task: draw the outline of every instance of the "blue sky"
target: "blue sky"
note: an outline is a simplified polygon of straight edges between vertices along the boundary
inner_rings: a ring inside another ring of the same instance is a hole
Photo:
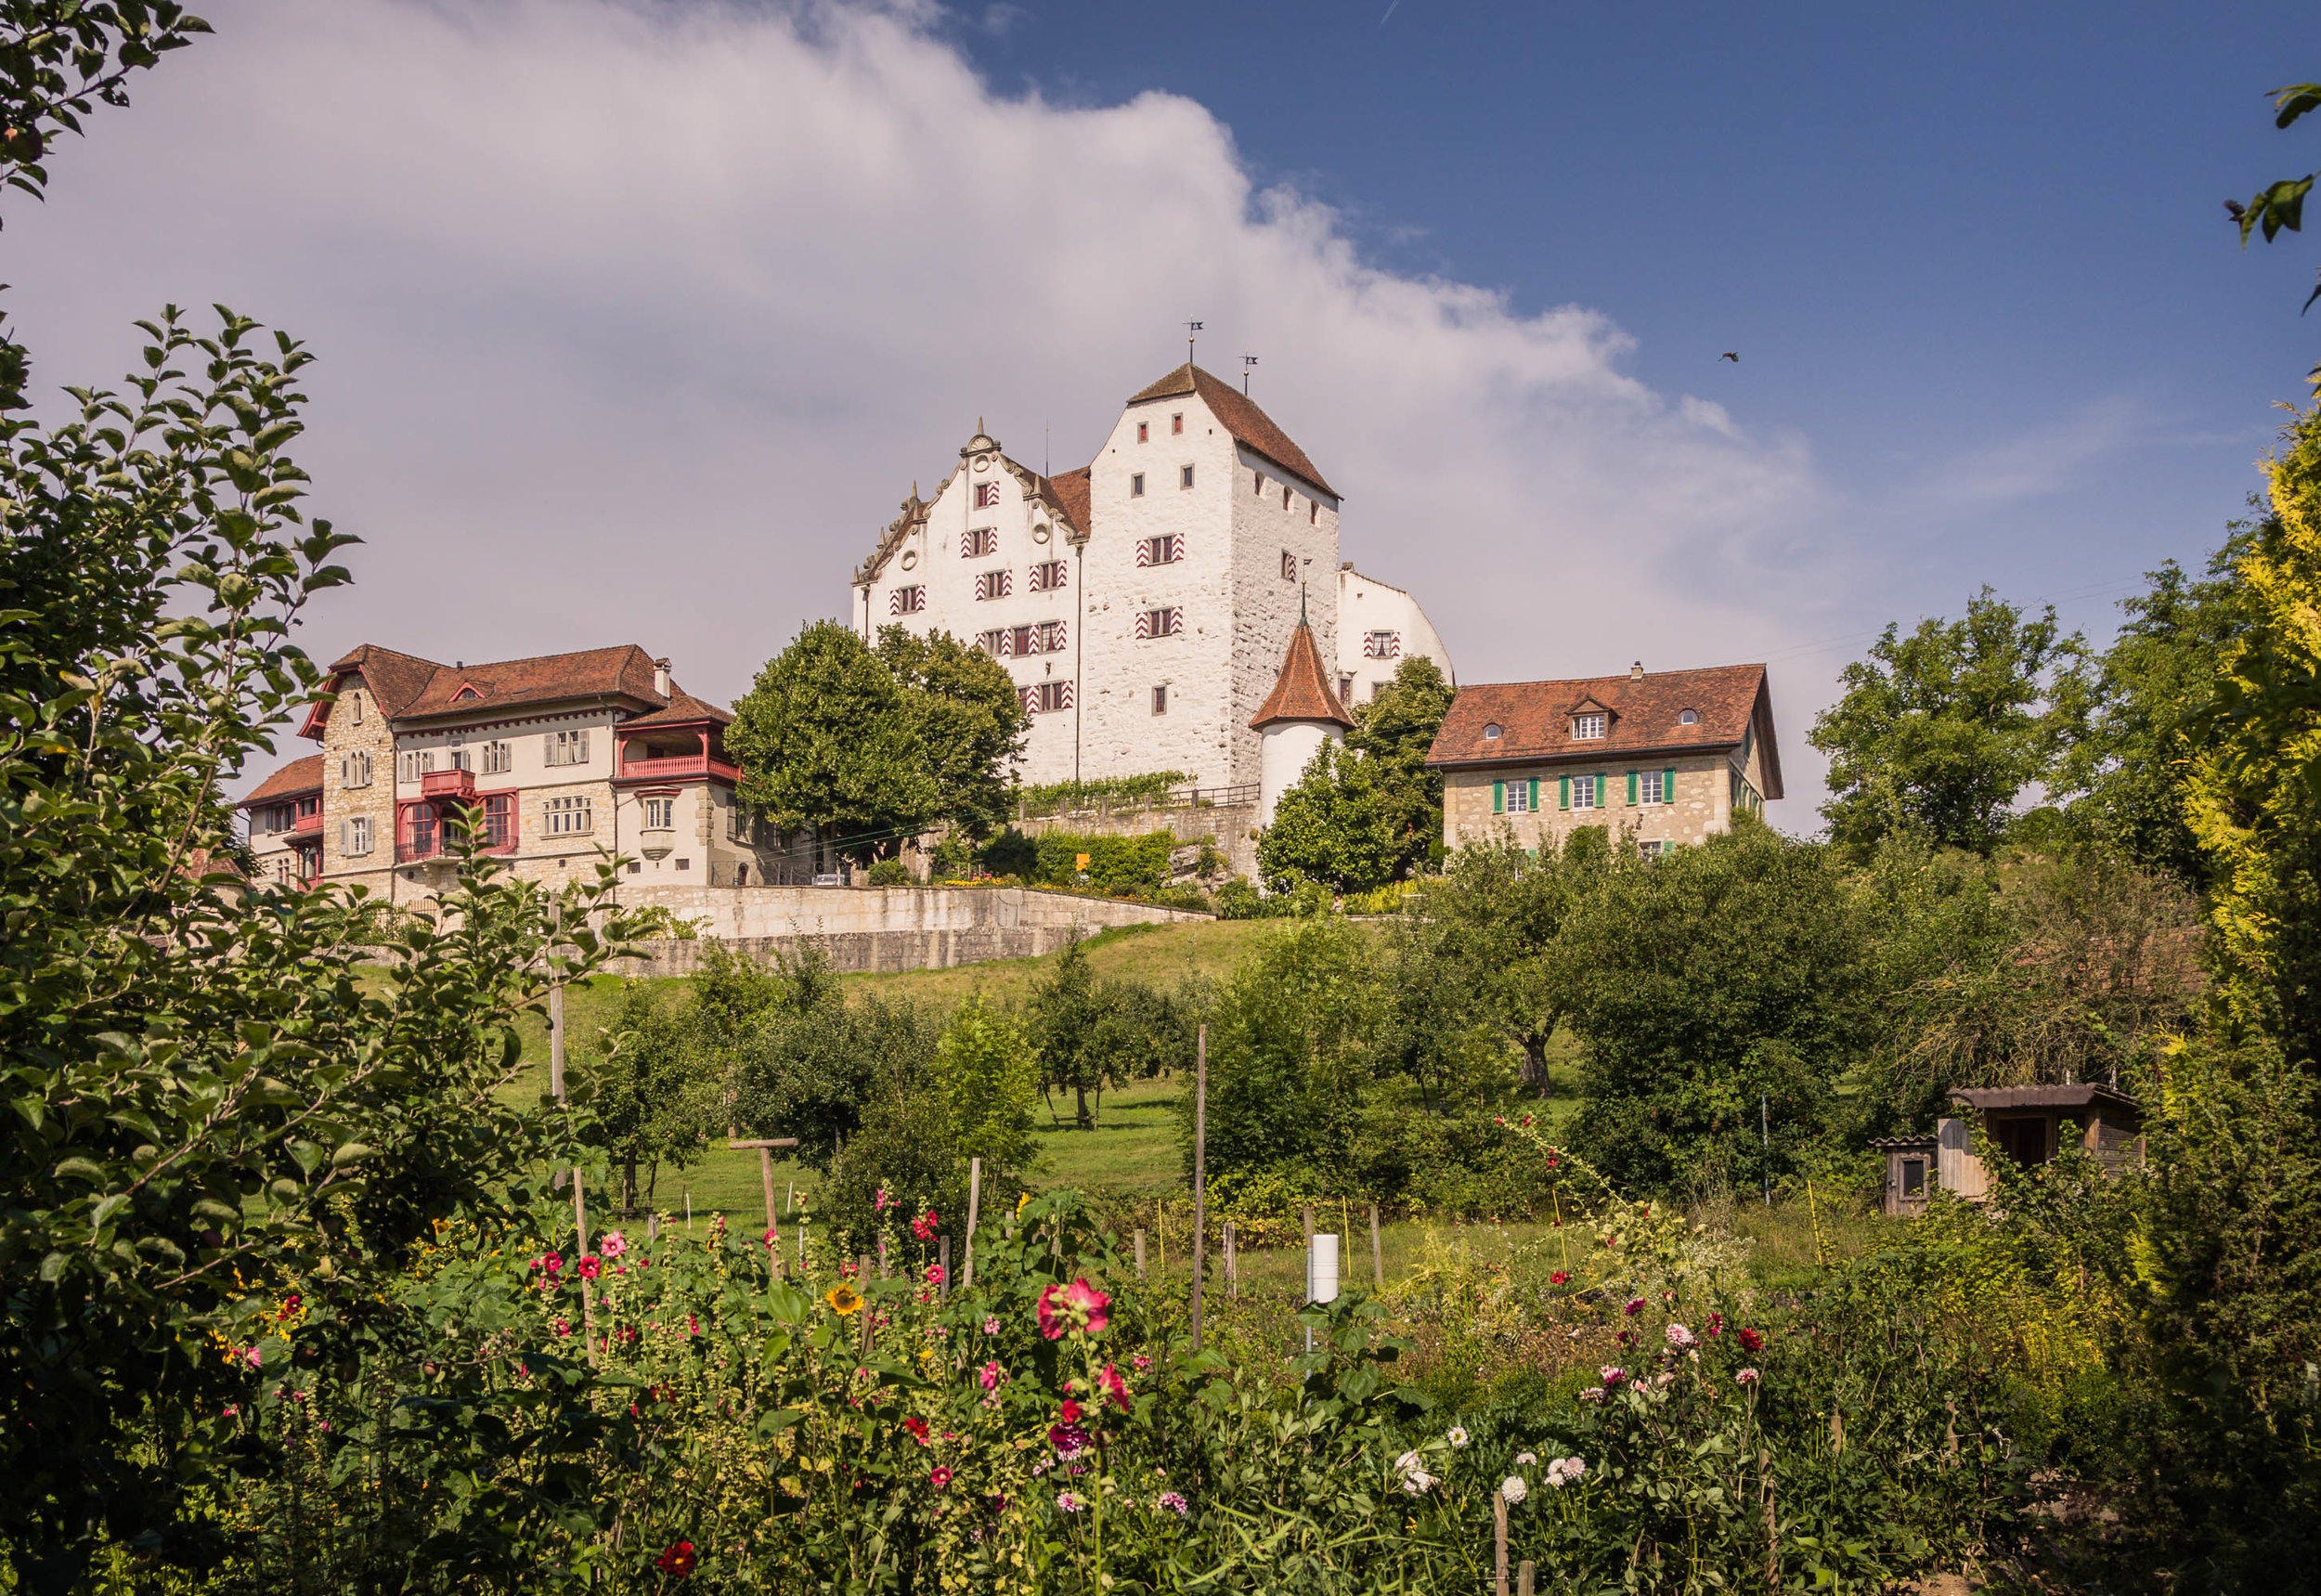
[[[910,0],[208,0],[218,32],[136,85],[136,104],[57,152],[51,199],[6,210],[8,305],[47,382],[100,381],[135,358],[134,317],[220,300],[308,340],[315,507],[368,540],[305,636],[327,658],[361,641],[470,662],[629,641],[671,656],[690,691],[730,701],[804,621],[848,612],[848,579],[912,483],[938,481],[979,419],[1026,461],[1085,462],[1129,395],[1181,357],[1180,318],[1206,319],[1202,361],[1223,373],[1257,353],[1256,395],[1346,495],[1342,552],[1423,602],[1469,681],[1768,660],[1791,788],[1775,823],[1812,831],[1822,767],[1804,740],[1842,670],[1887,621],[1955,613],[1982,583],[2102,635],[2146,568],[2213,548],[2321,344],[2321,312],[2301,318],[2321,238],[2239,251],[2221,201],[2321,163],[2321,126],[2275,132],[2263,91],[2321,71],[2321,22],[2310,6],[1787,7],[1324,4],[940,6]]]
[[[1068,6],[1033,4],[955,10],[948,32],[998,89],[1100,104],[1160,88],[1194,97],[1227,123],[1251,170],[1335,205],[1363,249],[1394,267],[1503,289],[1518,310],[1580,303],[1610,316],[1637,341],[1628,369],[1651,384],[1713,396],[1751,427],[1798,433],[1849,501],[1858,547],[1886,576],[1853,590],[1866,620],[1955,610],[1979,582],[2018,597],[2120,588],[2161,557],[2199,558],[2254,485],[2251,466],[2321,349],[2321,313],[2299,318],[2321,249],[2298,238],[2241,253],[2220,201],[2321,164],[2321,129],[2273,130],[2264,89],[2321,73],[2321,13],[2299,5],[1605,6],[1445,3]],[[2110,626],[2109,592],[2063,603],[2075,625]]]

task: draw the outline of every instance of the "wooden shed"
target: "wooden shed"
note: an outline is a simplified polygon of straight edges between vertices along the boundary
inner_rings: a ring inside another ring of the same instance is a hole
[[[1924,1212],[1932,1190],[1936,1188],[1938,1139],[1933,1135],[1876,1139],[1872,1145],[1884,1152],[1887,1163],[1882,1210],[1889,1216],[1913,1216]]]
[[[2051,1161],[2068,1145],[2093,1154],[2107,1168],[2143,1160],[2142,1109],[2133,1097],[2104,1085],[2050,1085],[2041,1086],[1960,1089],[1951,1095],[1955,1114],[1938,1122],[1938,1177],[1941,1187],[1973,1201],[1987,1196],[1991,1182],[1981,1159],[1974,1153],[1971,1127],[1977,1119],[1994,1149],[2026,1169]]]

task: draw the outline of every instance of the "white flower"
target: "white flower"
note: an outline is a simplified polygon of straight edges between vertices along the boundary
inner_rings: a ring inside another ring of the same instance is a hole
[[[1665,1337],[1670,1346],[1679,1349],[1690,1348],[1694,1345],[1696,1339],[1692,1331],[1682,1324],[1671,1322],[1665,1329]]]
[[[1394,1466],[1398,1473],[1407,1474],[1420,1471],[1422,1467],[1422,1460],[1419,1452],[1414,1449],[1407,1451],[1396,1459]]]
[[[1504,1480],[1500,1487],[1500,1495],[1511,1505],[1519,1504],[1525,1499],[1528,1488],[1524,1480],[1519,1475],[1511,1475]]]
[[[1596,1387],[1584,1390],[1579,1394],[1580,1400],[1593,1402],[1601,1402],[1606,1394],[1604,1387]]]
[[[1519,1466],[1533,1466],[1537,1464],[1537,1460],[1535,1454],[1526,1450],[1517,1454],[1514,1459],[1514,1462]]]
[[[1575,1457],[1555,1459],[1547,1466],[1546,1478],[1550,1487],[1561,1488],[1578,1480],[1586,1473],[1585,1460]]]
[[[1755,1367],[1742,1369],[1735,1376],[1736,1382],[1744,1386],[1753,1385],[1760,1380],[1759,1372]]]
[[[1433,1487],[1440,1480],[1421,1471],[1414,1471],[1405,1475],[1402,1484],[1407,1493],[1415,1497]]]
[[[1469,1443],[1470,1437],[1468,1432],[1460,1427],[1454,1427],[1446,1433],[1446,1438],[1454,1448],[1464,1448]]]

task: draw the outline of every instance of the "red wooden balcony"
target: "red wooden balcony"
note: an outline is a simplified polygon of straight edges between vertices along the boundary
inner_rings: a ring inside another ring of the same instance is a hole
[[[310,835],[318,836],[322,829],[323,818],[319,811],[314,813],[296,816],[290,829],[293,835]]]
[[[425,798],[472,800],[474,795],[475,785],[473,772],[464,770],[425,772],[421,779],[421,797]]]
[[[617,781],[662,781],[677,779],[716,777],[737,783],[741,773],[736,766],[704,753],[690,753],[685,755],[623,759],[618,767]]]
[[[395,848],[397,864],[455,858],[460,850],[463,824],[459,811],[442,814],[423,805],[410,805],[401,818],[401,834]],[[476,831],[477,850],[481,853],[504,856],[516,852],[519,837],[512,799],[497,795],[486,800]]]

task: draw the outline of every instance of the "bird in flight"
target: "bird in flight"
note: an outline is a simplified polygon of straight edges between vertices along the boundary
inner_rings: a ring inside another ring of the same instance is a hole
[[[1722,359],[1738,363],[1740,358],[1739,355],[1735,352],[1727,351],[1718,357]]]

